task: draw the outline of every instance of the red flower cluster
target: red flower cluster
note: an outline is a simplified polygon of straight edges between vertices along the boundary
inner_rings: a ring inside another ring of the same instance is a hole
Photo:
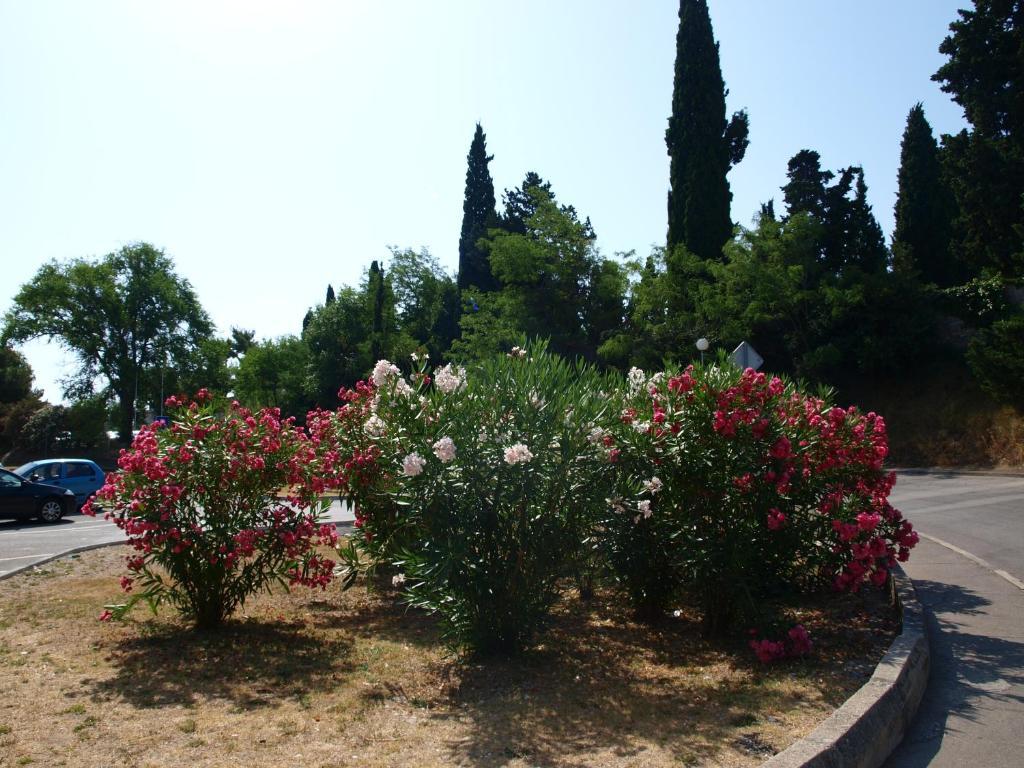
[[[807,631],[802,625],[798,624],[788,631],[786,638],[779,640],[773,640],[765,638],[756,638],[757,630],[751,630],[752,637],[748,645],[754,652],[760,662],[764,664],[770,664],[786,658],[800,657],[808,655],[813,650],[813,644]]]
[[[112,473],[95,497],[107,507],[106,517],[113,520],[125,533],[135,553],[125,559],[130,575],[122,578],[122,589],[135,592],[123,612],[137,599],[173,603],[202,625],[220,622],[252,592],[269,587],[274,580],[285,577],[292,583],[323,587],[330,581],[335,563],[316,554],[317,546],[332,546],[338,538],[333,526],[321,526],[317,454],[314,443],[276,408],[253,412],[232,402],[225,413],[215,411],[210,394],[202,390],[189,405],[176,397],[168,398],[168,406],[178,410],[179,418],[167,428],[143,427],[130,449],[120,452],[118,473]],[[155,565],[170,573],[171,581],[152,576]],[[95,515],[91,499],[82,511]],[[281,489],[288,489],[285,498],[277,497]]]

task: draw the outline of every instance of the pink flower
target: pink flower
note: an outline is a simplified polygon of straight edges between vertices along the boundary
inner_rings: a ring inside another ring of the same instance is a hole
[[[113,617],[113,613],[109,610],[104,610],[98,615],[98,620],[104,622],[109,622]]]
[[[432,448],[438,459],[443,463],[447,463],[453,460],[456,455],[456,448],[453,440],[449,437],[444,437],[433,444]]]

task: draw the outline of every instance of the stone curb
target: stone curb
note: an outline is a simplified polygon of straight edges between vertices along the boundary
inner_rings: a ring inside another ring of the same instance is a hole
[[[0,581],[2,581],[52,562],[59,559],[88,551],[113,546],[120,546],[126,544],[126,541],[107,541],[72,548],[59,553],[53,554],[42,559],[7,572],[0,575]]]
[[[901,631],[877,666],[870,680],[809,735],[761,765],[767,768],[878,768],[901,742],[918,708],[928,682],[930,659],[924,616],[911,581],[900,568],[893,571],[892,588],[901,622]]]

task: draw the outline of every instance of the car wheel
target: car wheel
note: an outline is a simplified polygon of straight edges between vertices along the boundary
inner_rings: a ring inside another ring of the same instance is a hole
[[[50,498],[44,500],[40,506],[38,514],[39,519],[47,523],[54,523],[60,520],[64,513],[64,507],[58,499],[54,498]]]

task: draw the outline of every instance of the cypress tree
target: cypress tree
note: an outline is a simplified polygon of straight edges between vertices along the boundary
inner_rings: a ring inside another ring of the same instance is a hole
[[[897,270],[905,272],[918,272],[922,281],[944,287],[958,284],[961,272],[949,253],[952,221],[955,210],[955,203],[942,175],[938,143],[926,118],[922,106],[919,102],[909,112],[902,140],[893,239],[894,265]]]
[[[329,283],[327,290],[325,300],[325,306],[329,306],[330,304],[334,303],[335,299],[335,293],[333,288]]]
[[[467,158],[467,167],[463,215],[459,246],[458,286],[461,291],[471,285],[483,290],[493,290],[496,286],[490,268],[487,252],[476,245],[479,239],[487,234],[487,230],[497,224],[494,187],[488,166],[493,157],[486,154],[486,136],[478,122]]]
[[[666,142],[670,159],[670,190],[668,194],[668,246],[670,250],[681,244],[702,259],[720,259],[723,245],[731,238],[733,225],[730,214],[731,194],[726,176],[731,167],[742,160],[748,143],[749,123],[745,111],[736,112],[727,124],[725,106],[726,91],[720,68],[718,45],[714,38],[706,0],[680,0],[672,111],[666,132]]]
[[[883,273],[889,262],[889,253],[886,247],[884,235],[866,198],[867,189],[863,169],[857,168],[856,173],[855,196],[849,207],[849,216],[844,260],[845,265],[858,267],[867,273]]]

